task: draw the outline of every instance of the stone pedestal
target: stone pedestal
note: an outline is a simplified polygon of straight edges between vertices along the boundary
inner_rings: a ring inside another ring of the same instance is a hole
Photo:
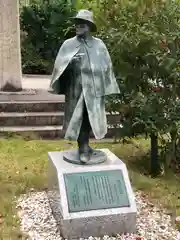
[[[21,82],[21,62],[20,41],[20,37],[19,14],[19,0],[0,0],[0,91],[19,91],[22,89]]]
[[[53,214],[60,228],[61,234],[64,238],[71,239],[87,238],[91,236],[96,237],[101,237],[105,235],[112,236],[123,233],[132,233],[136,231],[136,209],[135,198],[131,186],[125,164],[111,152],[107,149],[101,149],[107,156],[107,161],[98,165],[74,165],[63,160],[63,152],[52,152],[48,153],[49,159],[49,188],[47,193]]]

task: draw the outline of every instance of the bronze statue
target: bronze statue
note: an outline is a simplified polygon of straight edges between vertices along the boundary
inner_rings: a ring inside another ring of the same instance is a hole
[[[66,40],[61,47],[58,53],[55,63],[50,87],[58,94],[65,94],[65,116],[64,129],[66,130],[65,139],[70,140],[77,140],[79,149],[79,160],[83,163],[88,163],[90,160],[94,151],[89,145],[90,132],[92,131],[96,139],[100,139],[104,138],[107,132],[107,122],[105,110],[105,103],[104,99],[106,95],[115,94],[119,93],[119,88],[114,75],[110,56],[106,47],[102,40],[99,39],[92,36],[91,33],[96,31],[96,26],[93,20],[93,13],[87,10],[80,10],[73,20],[76,27],[76,37]]]

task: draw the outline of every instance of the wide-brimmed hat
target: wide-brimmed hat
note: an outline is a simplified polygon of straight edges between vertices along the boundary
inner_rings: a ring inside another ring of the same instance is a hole
[[[93,13],[91,11],[87,10],[80,10],[75,17],[72,18],[75,20],[82,20],[88,23],[89,23],[89,24],[91,27],[91,31],[94,32],[97,30],[96,24],[94,22],[93,17]]]

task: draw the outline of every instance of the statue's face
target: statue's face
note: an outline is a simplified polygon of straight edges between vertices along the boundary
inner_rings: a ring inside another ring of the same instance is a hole
[[[90,28],[88,24],[82,21],[78,21],[78,23],[77,21],[75,25],[76,27],[76,35],[79,36],[84,36],[88,35],[89,31],[90,33]]]

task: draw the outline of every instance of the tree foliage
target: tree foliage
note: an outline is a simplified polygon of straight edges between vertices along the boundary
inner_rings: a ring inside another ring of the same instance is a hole
[[[112,1],[104,1],[94,7],[94,11],[97,12],[96,17],[100,32],[100,36],[107,44],[112,58],[115,71],[121,91],[120,95],[109,98],[108,105],[109,111],[120,112],[120,122],[123,126],[120,130],[120,137],[128,136],[130,137],[139,134],[145,134],[157,142],[159,136],[163,137],[165,134],[169,136],[171,150],[177,148],[172,145],[177,143],[179,130],[180,108],[180,99],[179,101],[180,91],[180,27],[179,23],[180,13],[179,3],[175,1],[145,1],[138,0],[134,1],[110,0]],[[152,152],[152,166],[152,171],[156,172],[159,164],[153,164],[153,160],[158,161],[153,157],[158,155]],[[154,145],[158,145],[153,143],[153,151],[155,151]],[[171,152],[172,157],[176,156]]]
[[[178,149],[180,134],[180,102],[179,98],[180,94],[180,15],[179,0],[159,0],[155,1],[149,0],[144,1],[142,0],[78,0],[72,1],[77,9],[88,8],[93,10],[95,14],[95,18],[99,32],[98,34],[106,43],[111,55],[115,72],[121,91],[119,95],[109,97],[107,106],[109,112],[118,112],[120,116],[119,122],[123,127],[119,129],[119,137],[131,137],[140,134],[144,134],[151,138],[152,149],[151,153],[152,165],[152,172],[156,174],[159,169],[158,154],[169,159],[171,163],[174,161],[180,165],[180,153]],[[23,31],[22,42],[23,69],[27,72],[39,72],[50,73],[55,56],[62,42],[67,38],[73,35],[68,19],[73,15],[75,10],[65,1],[55,0],[55,3],[45,1],[41,3],[32,4],[23,8],[21,15],[21,27]],[[162,140],[160,147],[158,152],[158,140]]]
[[[50,74],[52,70],[52,66],[58,50],[62,43],[65,39],[71,37],[73,33],[71,29],[70,18],[74,14],[73,10],[69,4],[65,0],[59,1],[33,1],[28,5],[23,6],[21,10],[21,33],[22,51],[23,73],[29,73]]]

